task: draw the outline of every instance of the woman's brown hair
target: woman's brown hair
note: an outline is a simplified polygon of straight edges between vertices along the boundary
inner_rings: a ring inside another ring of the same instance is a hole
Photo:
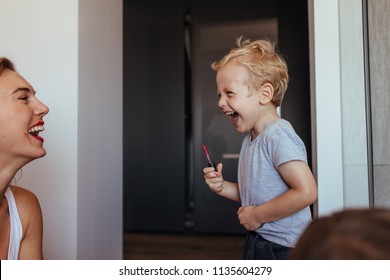
[[[0,75],[2,75],[3,71],[7,69],[14,71],[15,71],[15,69],[13,63],[8,59],[4,57],[0,57]]]

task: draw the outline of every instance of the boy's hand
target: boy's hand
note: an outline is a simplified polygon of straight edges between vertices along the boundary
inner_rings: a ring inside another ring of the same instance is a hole
[[[206,183],[212,191],[218,193],[222,192],[223,188],[223,180],[224,182],[222,175],[222,163],[218,163],[217,168],[218,172],[215,171],[213,167],[207,167],[203,169],[204,174],[204,178]]]
[[[258,221],[255,209],[257,207],[253,206],[243,206],[238,209],[237,213],[240,224],[250,231],[253,231],[257,229],[261,226],[262,226],[262,223]]]

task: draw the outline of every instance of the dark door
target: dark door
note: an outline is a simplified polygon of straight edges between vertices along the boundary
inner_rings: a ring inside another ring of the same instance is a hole
[[[218,100],[216,92],[215,71],[210,68],[211,63],[219,59],[228,52],[230,48],[234,47],[236,39],[240,36],[252,39],[261,38],[267,38],[276,42],[278,38],[277,13],[277,5],[275,1],[267,1],[267,13],[260,13],[250,14],[251,11],[262,8],[260,4],[252,5],[230,5],[226,4],[222,7],[208,5],[198,1],[194,3],[193,24],[193,85],[194,155],[195,162],[194,191],[194,229],[199,232],[219,232],[240,233],[244,231],[238,222],[236,213],[240,204],[221,197],[211,192],[203,180],[202,168],[207,164],[206,158],[202,150],[202,143],[207,146],[210,155],[216,163],[220,162],[224,164],[223,171],[224,179],[237,182],[237,174],[238,160],[243,134],[238,134],[227,118],[221,112],[217,105]],[[221,9],[231,12],[217,12]]]
[[[220,197],[209,190],[203,179],[202,169],[207,163],[201,145],[206,144],[214,161],[224,163],[224,177],[228,180],[236,180],[238,156],[243,136],[237,133],[217,107],[215,74],[209,65],[226,53],[234,44],[235,39],[241,35],[253,39],[266,37],[277,42],[288,63],[291,80],[281,110],[282,117],[290,121],[306,144],[309,160],[311,156],[309,57],[307,1],[271,0],[243,0],[239,1],[221,0],[170,0],[166,1],[152,0],[124,0],[124,7],[124,230],[129,231],[161,231],[182,232],[186,230],[209,233],[244,233],[237,220],[236,212],[239,204]]]
[[[183,231],[185,219],[185,125],[184,75],[183,0],[167,0],[163,1],[151,0],[126,0],[124,4],[124,133],[124,202],[124,231]]]

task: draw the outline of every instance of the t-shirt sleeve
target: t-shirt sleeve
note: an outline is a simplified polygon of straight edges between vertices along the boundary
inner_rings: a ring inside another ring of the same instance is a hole
[[[268,152],[271,157],[272,162],[276,168],[282,164],[294,160],[298,160],[302,161],[307,162],[307,158],[306,149],[304,144],[300,137],[297,135],[292,127],[276,126],[270,133],[268,139]]]

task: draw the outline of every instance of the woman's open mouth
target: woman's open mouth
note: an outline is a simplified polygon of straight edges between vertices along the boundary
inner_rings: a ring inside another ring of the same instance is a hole
[[[44,131],[44,123],[43,121],[39,121],[38,123],[33,126],[29,128],[28,133],[32,136],[37,140],[43,142],[44,142],[44,139],[41,137],[39,135],[40,132]]]

